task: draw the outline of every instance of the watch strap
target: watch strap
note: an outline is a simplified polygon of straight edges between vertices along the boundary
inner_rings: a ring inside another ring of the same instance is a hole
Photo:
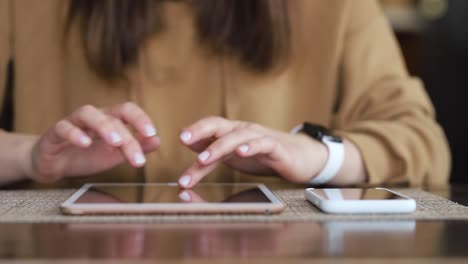
[[[328,182],[336,176],[342,166],[344,159],[344,144],[339,142],[331,141],[327,136],[323,136],[322,142],[327,146],[328,150],[328,158],[326,163],[324,167],[318,175],[310,180],[309,183],[315,185],[319,185],[324,184]]]
[[[320,141],[325,144],[328,150],[328,157],[325,166],[317,176],[311,179],[308,183],[314,185],[320,185],[324,184],[328,182],[336,176],[342,166],[344,159],[345,152],[343,143],[341,138],[326,133],[324,128],[320,126],[313,125],[306,122],[295,127],[289,132],[296,134],[302,132],[310,136],[315,139]],[[319,128],[318,131],[311,131],[316,129],[314,128]]]

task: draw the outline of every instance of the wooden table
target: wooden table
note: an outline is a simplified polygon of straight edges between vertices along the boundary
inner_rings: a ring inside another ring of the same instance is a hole
[[[311,259],[319,263],[413,263],[417,262],[426,263],[468,263],[468,221],[415,221],[361,222],[315,222],[299,223],[185,224],[0,224],[0,263],[60,263],[64,262],[89,263],[153,263],[157,262],[178,263],[190,261],[196,263],[310,263]],[[453,186],[449,188],[437,188],[428,190],[456,201],[468,202],[468,186]]]

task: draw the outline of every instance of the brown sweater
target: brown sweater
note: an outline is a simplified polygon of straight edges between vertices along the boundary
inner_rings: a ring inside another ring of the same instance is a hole
[[[26,133],[42,133],[55,122],[80,106],[86,104],[105,106],[133,100],[143,107],[153,119],[158,129],[162,142],[161,150],[149,156],[143,175],[147,181],[174,181],[182,170],[194,161],[194,154],[177,142],[180,129],[203,117],[214,115],[255,122],[273,128],[286,131],[305,120],[327,126],[356,144],[362,153],[371,184],[406,182],[413,184],[439,184],[447,181],[450,167],[450,155],[444,133],[434,119],[434,110],[420,80],[409,77],[391,29],[375,1],[317,0],[303,0],[289,1],[292,32],[291,61],[285,69],[261,75],[253,73],[232,59],[214,56],[196,40],[193,18],[189,5],[183,2],[165,3],[164,7],[168,18],[166,31],[152,39],[141,50],[140,63],[129,71],[130,81],[104,82],[86,64],[76,28],[72,28],[68,41],[64,43],[63,28],[67,2],[60,0],[25,1],[0,0],[0,105],[3,101],[7,61],[11,59],[15,62],[14,107],[14,131]],[[139,181],[136,171],[125,165],[107,173],[113,176],[86,178],[93,181]],[[232,178],[231,171],[212,174],[207,180],[228,180]]]

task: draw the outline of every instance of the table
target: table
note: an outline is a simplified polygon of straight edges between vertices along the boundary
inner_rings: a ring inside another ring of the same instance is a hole
[[[17,224],[0,224],[0,263],[60,263],[70,261],[92,263],[153,263],[163,261],[167,263],[181,263],[189,261],[196,263],[308,263],[312,260],[322,263],[418,263],[438,263],[442,261],[449,263],[468,262],[468,221],[350,221],[282,223],[221,223],[165,224]],[[452,186],[448,187],[427,189],[428,191],[458,201],[468,201],[468,186]]]

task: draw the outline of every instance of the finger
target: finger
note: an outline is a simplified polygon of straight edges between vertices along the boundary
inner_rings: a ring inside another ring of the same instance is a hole
[[[249,157],[260,154],[267,155],[270,159],[275,160],[280,160],[283,156],[284,151],[281,146],[276,139],[269,136],[263,136],[265,137],[256,138],[246,143],[239,146],[236,150],[236,154],[241,157]]]
[[[199,164],[196,162],[188,169],[186,171],[183,175],[178,181],[179,186],[182,188],[191,188],[194,186],[207,175],[215,169],[219,163],[213,163],[207,166],[203,166]]]
[[[161,143],[159,137],[152,137],[148,138],[144,137],[140,137],[136,136],[137,139],[144,153],[149,153],[153,152],[159,148]]]
[[[207,201],[202,198],[202,197],[192,190],[188,189],[184,189],[179,193],[178,197],[183,201],[187,203],[204,203]]]
[[[145,111],[136,104],[131,102],[127,102],[122,104],[121,104],[108,110],[109,113],[129,124],[133,127],[142,135],[146,137],[152,137],[156,136],[157,132],[155,127],[149,116],[145,112]]]
[[[180,139],[182,143],[187,145],[191,145],[203,139],[212,138],[210,137],[218,138],[231,131],[236,125],[236,121],[232,121],[219,117],[209,117],[200,120],[196,122],[182,131],[180,135]]]
[[[223,158],[228,155],[233,154],[240,145],[252,140],[252,139],[262,137],[259,134],[246,128],[240,128],[242,129],[237,129],[225,135],[216,141],[211,144],[207,149],[198,155],[198,162],[203,165],[207,165],[217,161]]]
[[[55,126],[53,130],[58,138],[71,142],[74,145],[78,147],[87,147],[91,145],[92,141],[90,137],[83,131],[79,128],[74,125],[69,121],[64,119],[64,120],[59,121]]]
[[[193,151],[197,153],[201,153],[202,152],[215,141],[217,140],[213,138],[207,138],[209,139],[205,139],[199,140],[199,141],[187,146],[188,147]]]
[[[115,146],[120,146],[123,141],[122,135],[119,134],[113,122],[114,118],[111,118],[107,115],[93,106],[87,105],[80,108],[71,115],[69,120],[74,124],[80,127],[85,127],[90,129],[98,133],[101,138],[110,145]]]
[[[122,135],[123,142],[120,147],[124,155],[131,165],[135,167],[140,167],[144,165],[146,161],[143,151],[139,143],[120,120],[114,118],[114,126],[119,134]]]

